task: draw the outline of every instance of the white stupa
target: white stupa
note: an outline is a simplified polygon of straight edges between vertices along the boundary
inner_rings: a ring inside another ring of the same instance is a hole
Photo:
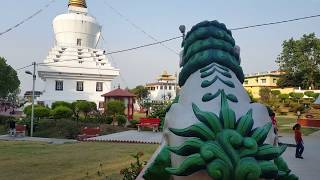
[[[100,107],[104,99],[101,95],[111,91],[111,83],[114,78],[119,75],[119,70],[111,66],[106,57],[104,50],[96,49],[99,40],[102,27],[98,23],[94,17],[88,15],[87,5],[85,0],[69,0],[68,7],[68,13],[59,15],[53,20],[53,25],[55,37],[55,45],[50,51],[47,57],[44,61],[44,64],[39,66],[38,75],[45,83],[43,94],[38,100],[38,102],[51,106],[52,103],[56,101],[65,101],[72,102],[78,100],[86,100],[96,102]]]

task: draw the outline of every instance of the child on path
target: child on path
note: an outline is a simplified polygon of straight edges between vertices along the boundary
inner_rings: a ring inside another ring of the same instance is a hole
[[[303,141],[302,139],[301,126],[300,124],[295,124],[293,127],[293,129],[295,133],[296,148],[296,152],[295,157],[298,158],[303,159],[302,154],[304,150]]]

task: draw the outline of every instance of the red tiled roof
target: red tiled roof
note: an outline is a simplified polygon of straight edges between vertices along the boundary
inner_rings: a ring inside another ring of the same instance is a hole
[[[127,90],[124,90],[119,88],[117,89],[116,89],[102,95],[100,96],[107,97],[135,97],[135,95],[131,93]]]

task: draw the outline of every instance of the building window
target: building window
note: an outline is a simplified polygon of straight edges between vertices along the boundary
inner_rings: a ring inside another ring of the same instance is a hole
[[[273,79],[273,83],[277,83],[277,79]]]
[[[56,82],[55,89],[57,91],[63,91],[63,81],[59,80],[54,81]]]
[[[169,86],[169,90],[172,90],[172,86]]]
[[[160,86],[161,91],[163,88],[163,86]]]
[[[99,104],[99,109],[105,108],[104,107],[104,101],[100,101]]]
[[[266,79],[261,79],[262,84],[263,83],[266,83]]]
[[[77,81],[76,90],[79,91],[83,91],[83,81]]]
[[[244,84],[248,84],[248,80],[246,80],[245,79]]]
[[[101,82],[97,82],[96,85],[96,91],[103,91],[103,83]]]
[[[77,39],[77,46],[81,46],[81,39]]]
[[[167,90],[167,86],[165,84],[164,89]]]

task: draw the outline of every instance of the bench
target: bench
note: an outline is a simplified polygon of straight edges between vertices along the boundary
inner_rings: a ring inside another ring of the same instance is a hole
[[[26,125],[20,125],[16,124],[15,129],[15,136],[20,135],[24,137],[25,135],[26,129]]]
[[[160,122],[160,118],[140,118],[140,122],[137,124],[138,128],[138,131],[141,131],[141,127],[148,127],[153,129],[153,132],[155,132],[159,130],[158,127],[159,129]]]
[[[88,138],[96,137],[100,135],[100,127],[92,128],[84,127],[82,130],[80,136],[79,134],[77,139],[80,141],[86,140]]]
[[[305,127],[311,127],[320,128],[320,119],[305,118],[301,118],[296,121],[302,126]]]

